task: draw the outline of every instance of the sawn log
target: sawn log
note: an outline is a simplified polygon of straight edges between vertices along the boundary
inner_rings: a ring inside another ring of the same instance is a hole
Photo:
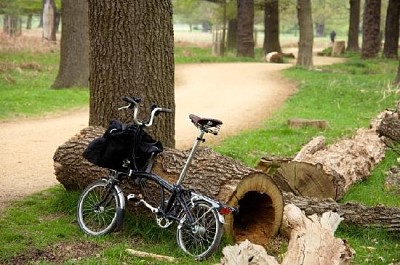
[[[322,135],[313,139],[293,158],[263,157],[258,164],[257,168],[272,175],[281,190],[293,193],[300,196],[309,196],[319,198],[332,198],[335,200],[340,200],[351,186],[357,182],[363,180],[368,177],[371,171],[383,158],[385,154],[385,144],[376,132],[376,127],[368,129],[359,129],[353,137],[348,139],[343,139],[329,146],[325,146],[325,140]]]

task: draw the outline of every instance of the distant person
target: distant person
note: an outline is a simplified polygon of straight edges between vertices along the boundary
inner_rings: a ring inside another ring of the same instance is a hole
[[[333,45],[334,41],[335,41],[336,33],[334,30],[330,33],[331,44]]]

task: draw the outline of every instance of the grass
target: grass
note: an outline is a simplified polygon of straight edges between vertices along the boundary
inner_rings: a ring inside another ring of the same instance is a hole
[[[221,153],[238,159],[250,166],[254,166],[262,155],[292,156],[307,142],[316,135],[324,135],[329,143],[350,135],[359,127],[367,127],[370,119],[385,108],[393,108],[398,97],[396,89],[391,85],[397,65],[397,61],[373,60],[360,60],[355,56],[351,56],[346,63],[330,66],[325,66],[311,71],[295,67],[284,71],[284,75],[299,84],[299,89],[272,118],[260,125],[259,129],[246,132],[228,139],[214,148]],[[199,264],[181,253],[175,242],[174,230],[162,230],[156,227],[155,222],[139,215],[127,216],[124,229],[119,233],[98,238],[84,236],[76,224],[75,209],[79,193],[64,190],[61,185],[13,203],[0,216],[0,264],[170,264],[155,261],[151,259],[135,258],[125,254],[125,248],[131,248],[178,257],[178,264]],[[12,119],[18,117],[33,116],[85,106],[88,101],[88,91],[82,88],[55,90],[49,89],[55,77],[58,65],[58,51],[52,52],[24,51],[12,52],[0,50],[0,119]],[[364,228],[340,225],[336,236],[346,239],[356,251],[354,264],[394,264],[400,262],[400,238],[382,229]],[[376,167],[370,177],[350,190],[342,201],[358,201],[368,205],[381,204],[400,207],[400,196],[392,191],[384,189],[385,172],[391,167],[397,164],[398,154],[392,150],[388,150],[386,157],[380,165]],[[234,54],[229,52],[223,59],[212,56],[209,49],[178,47],[175,52],[177,63],[212,62],[236,61]],[[287,127],[287,118],[303,118],[324,119],[329,122],[329,127],[323,131],[311,128],[291,129]],[[213,264],[219,261],[221,252],[211,259],[200,264]]]
[[[59,53],[33,53],[26,51],[20,52],[13,54],[8,51],[0,53],[0,119],[13,119],[21,117],[28,117],[42,115],[45,113],[51,113],[79,108],[88,105],[88,93],[87,89],[83,88],[63,89],[59,90],[51,89],[52,82],[54,82],[57,72],[58,67]]]

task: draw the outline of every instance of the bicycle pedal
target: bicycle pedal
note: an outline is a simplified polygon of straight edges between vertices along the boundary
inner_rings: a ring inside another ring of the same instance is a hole
[[[140,202],[141,198],[142,200],[142,196],[141,194],[137,195],[133,194],[129,194],[127,197],[127,199],[128,201],[137,202],[135,203]]]

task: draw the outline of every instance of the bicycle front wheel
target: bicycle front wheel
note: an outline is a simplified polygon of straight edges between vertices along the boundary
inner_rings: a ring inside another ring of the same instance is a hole
[[[223,232],[223,227],[219,220],[217,211],[207,202],[199,201],[201,202],[195,202],[193,206],[190,210],[194,220],[194,224],[188,224],[188,219],[185,213],[183,217],[185,221],[183,225],[177,229],[177,242],[179,246],[183,251],[199,260],[207,258],[213,254],[217,249],[221,240]]]
[[[84,190],[79,199],[77,209],[77,218],[80,228],[87,234],[95,236],[103,235],[114,231],[118,224],[122,222],[123,215],[121,206],[122,204],[115,188],[108,189],[107,180],[99,180],[91,184]]]

